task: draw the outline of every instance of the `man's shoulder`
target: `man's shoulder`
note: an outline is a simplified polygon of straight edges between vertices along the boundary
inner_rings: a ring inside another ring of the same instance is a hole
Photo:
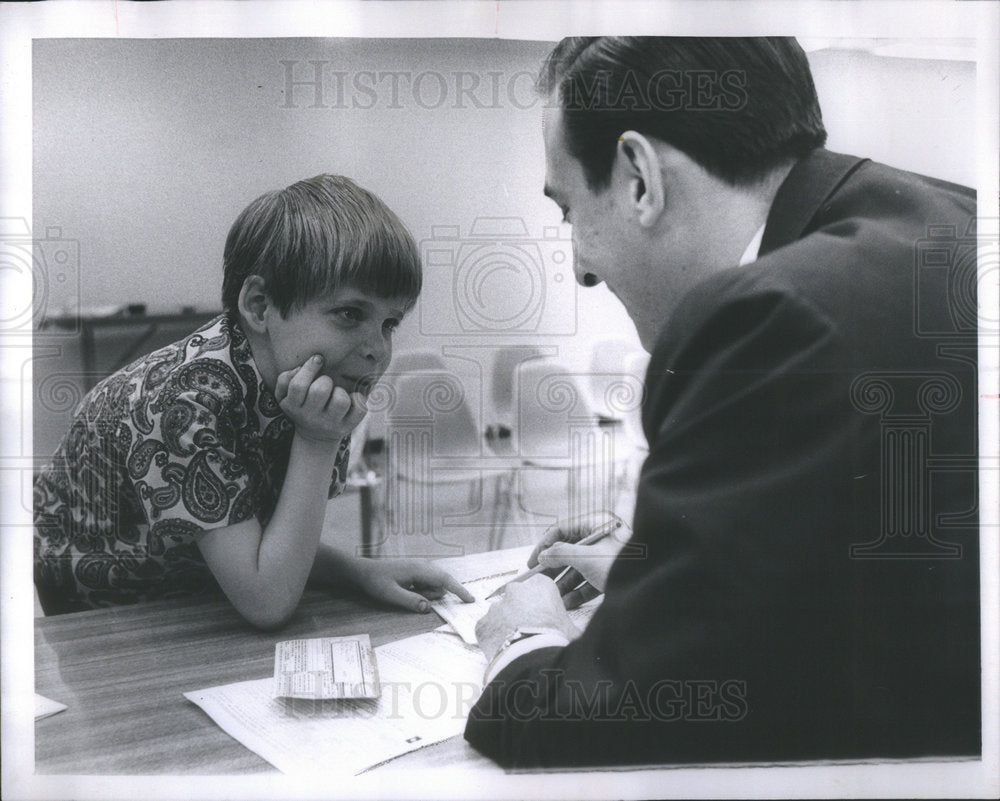
[[[850,302],[862,295],[871,297],[909,292],[918,276],[920,255],[927,242],[940,242],[943,248],[975,237],[976,206],[974,189],[864,159],[821,151],[805,163],[798,165],[778,194],[765,232],[784,229],[776,242],[774,238],[753,264],[719,271],[698,284],[684,300],[695,312],[761,293],[787,295],[813,300],[836,313],[836,298]],[[788,218],[795,216],[798,229],[788,227]]]

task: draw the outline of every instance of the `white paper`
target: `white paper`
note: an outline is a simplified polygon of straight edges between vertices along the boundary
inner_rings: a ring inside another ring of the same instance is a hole
[[[34,694],[35,706],[34,718],[36,721],[58,713],[66,709],[66,705],[36,693]]]
[[[455,631],[471,631],[472,645],[445,628],[375,647],[381,693],[379,699],[297,699],[272,697],[273,679],[250,681],[185,693],[185,697],[200,706],[223,730],[285,773],[332,772],[354,775],[399,756],[462,733],[470,709],[480,694],[487,660],[475,642],[474,624],[492,603],[484,597],[522,570],[531,547],[485,553],[450,564],[444,559],[438,563],[455,574],[478,598],[473,605],[457,601],[443,605],[458,625]],[[596,599],[569,614],[582,630],[601,600]]]
[[[202,708],[224,731],[285,773],[314,773],[353,775],[395,757],[462,733],[470,708],[480,694],[486,662],[482,652],[449,634],[431,632],[375,648],[383,691],[379,699],[274,699],[270,678],[227,685],[186,693],[185,697]]]
[[[380,693],[379,680],[375,657],[368,633],[350,636],[302,639],[279,642],[275,647],[273,697],[317,699],[376,698]]]
[[[521,571],[516,568],[492,574],[477,579],[461,582],[470,591],[476,600],[472,603],[465,603],[456,596],[450,595],[430,603],[434,611],[451,626],[454,631],[469,645],[477,645],[475,630],[476,623],[490,608],[492,600],[485,600],[492,592],[515,577]]]

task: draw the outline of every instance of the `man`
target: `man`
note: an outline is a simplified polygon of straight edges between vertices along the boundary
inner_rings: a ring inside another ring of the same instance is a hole
[[[650,450],[640,478],[631,542],[610,568],[604,602],[582,635],[569,622],[554,584],[542,575],[512,587],[478,625],[480,643],[491,662],[484,691],[471,712],[465,738],[504,766],[566,766],[976,755],[980,753],[979,598],[976,478],[975,259],[969,274],[955,258],[976,214],[972,191],[822,149],[826,136],[807,60],[792,39],[565,39],[549,57],[539,83],[545,97],[546,190],[573,228],[577,279],[586,287],[604,281],[627,308],[651,357],[642,417]],[[606,581],[585,547],[560,544],[563,555],[600,585]],[[920,260],[929,236],[939,258]],[[609,538],[604,553],[622,547]]]

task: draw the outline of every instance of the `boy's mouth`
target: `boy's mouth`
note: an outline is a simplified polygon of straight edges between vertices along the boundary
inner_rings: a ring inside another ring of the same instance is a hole
[[[343,376],[344,387],[349,392],[357,392],[367,396],[377,380],[377,376],[371,375],[367,375],[359,377]]]

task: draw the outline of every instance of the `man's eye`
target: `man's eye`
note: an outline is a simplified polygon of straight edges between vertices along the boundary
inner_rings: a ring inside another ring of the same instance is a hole
[[[383,324],[384,329],[389,332],[395,331],[400,325],[401,321],[396,319],[386,320]]]

